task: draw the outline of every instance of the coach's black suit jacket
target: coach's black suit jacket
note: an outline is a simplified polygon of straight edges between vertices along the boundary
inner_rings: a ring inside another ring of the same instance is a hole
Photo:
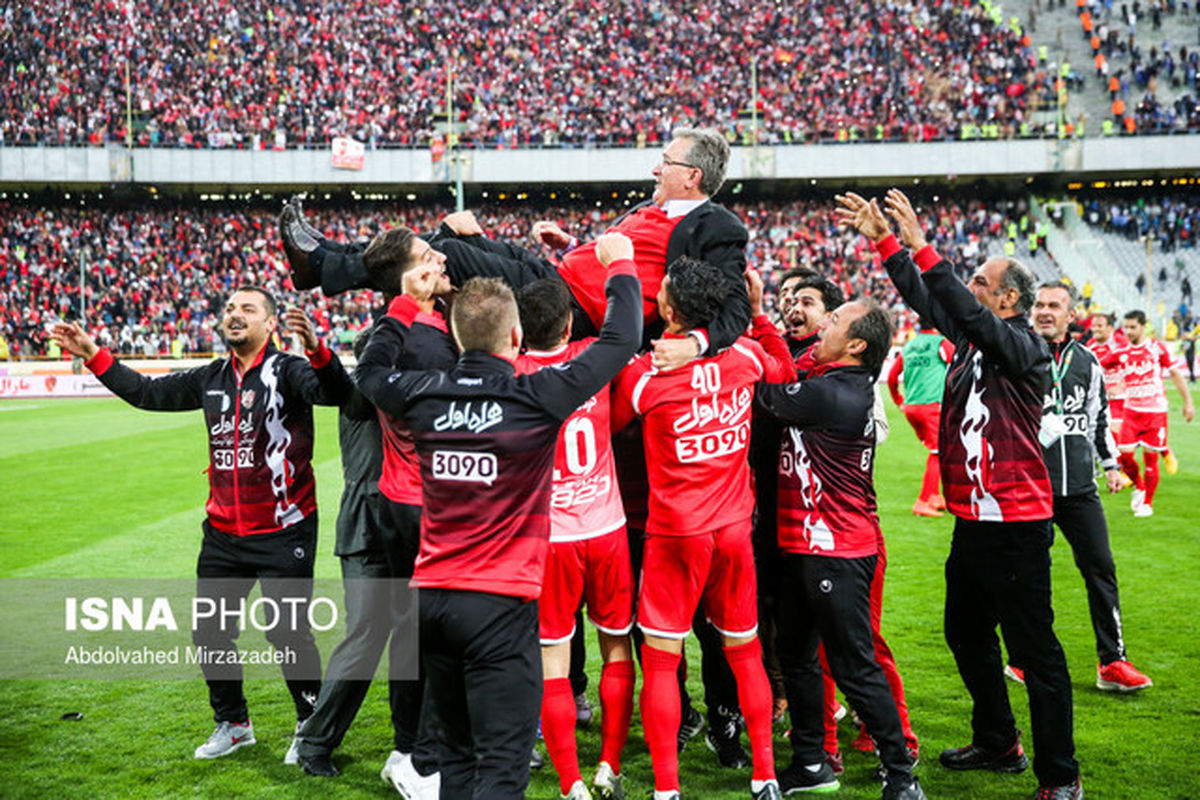
[[[720,314],[708,327],[710,355],[730,346],[747,330],[751,314],[744,276],[748,231],[735,214],[710,200],[689,212],[674,229],[668,240],[666,264],[670,264],[683,255],[706,261],[719,269],[725,278],[729,294]],[[477,269],[480,262],[470,265],[468,271],[504,276],[515,288],[532,279],[556,271],[540,255],[509,242],[493,241],[477,236],[460,237],[443,225],[429,239],[431,246],[442,251],[442,242],[454,239],[473,245],[478,250],[472,258],[492,263],[485,269]],[[365,244],[326,250],[320,271],[323,291],[328,296],[350,289],[369,286],[361,257]],[[659,321],[645,327],[645,342],[662,334],[663,324]],[[650,204],[647,200],[619,218],[611,227],[617,227],[625,217]]]

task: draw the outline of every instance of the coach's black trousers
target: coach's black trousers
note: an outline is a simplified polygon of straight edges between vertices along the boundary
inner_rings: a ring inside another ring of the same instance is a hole
[[[208,598],[233,608],[249,595],[256,581],[261,581],[262,597],[280,600],[285,593],[291,599],[303,594],[306,604],[310,598],[318,524],[315,512],[301,521],[274,533],[238,537],[215,530],[206,519],[203,525],[203,539],[197,565],[197,598]],[[321,659],[305,613],[300,613],[296,627],[280,622],[265,633],[267,640],[285,656],[281,667],[296,710],[297,719],[303,721],[311,714],[321,686]],[[210,664],[202,662],[215,721],[243,722],[249,718],[243,686],[241,665],[236,664]],[[192,635],[194,644],[207,651],[235,651],[239,630],[231,619],[211,616],[200,618]],[[298,579],[307,579],[307,590],[298,591],[293,580],[284,591],[276,579]]]
[[[1012,663],[1024,668],[1035,754],[1034,769],[1041,785],[1057,786],[1072,783],[1078,776],[1078,765],[1074,757],[1072,690],[1064,654],[1053,630],[1050,572],[1050,547],[1053,535],[1050,521],[998,523],[956,519],[950,555],[946,563],[945,637],[973,702],[973,744],[987,749],[1008,750],[1018,735],[1007,693],[996,626],[1000,626]]]
[[[817,648],[823,641],[832,676],[875,739],[883,765],[890,775],[910,775],[912,768],[897,709],[884,672],[876,660],[870,618],[870,589],[878,557],[844,558],[783,553],[778,594],[779,618],[776,645],[783,672],[792,727],[791,742],[794,765],[810,765],[824,762],[824,731],[822,674]]]
[[[491,593],[430,588],[419,591],[422,660],[428,684],[426,700],[432,700],[438,724],[442,800],[523,798],[529,779],[529,761],[541,705],[542,677],[537,602]]]
[[[1091,619],[1096,639],[1097,654],[1101,665],[1126,659],[1122,630],[1117,579],[1104,510],[1097,492],[1093,490],[1088,493],[1054,498],[1054,520],[1071,546],[1076,564],[1085,582]]]
[[[406,612],[415,613],[415,605],[392,595],[401,588],[393,578],[411,578],[419,541],[420,507],[393,503],[382,497],[372,504],[371,531],[379,533],[375,545],[366,551],[341,557],[342,574],[345,582],[346,634],[331,655],[315,711],[304,724],[300,749],[301,756],[326,755],[339,746],[369,690],[370,681],[361,678],[374,672],[387,645],[393,670],[415,659],[416,639],[406,640],[393,632],[411,630],[394,616]],[[414,751],[420,717],[423,682],[419,680],[389,680],[389,697],[395,749],[406,754]]]

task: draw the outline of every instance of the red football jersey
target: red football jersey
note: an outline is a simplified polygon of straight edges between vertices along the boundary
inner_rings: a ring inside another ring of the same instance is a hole
[[[634,414],[643,417],[644,448],[650,487],[647,532],[663,535],[687,535],[716,530],[749,517],[755,507],[747,455],[755,383],[760,380],[781,381],[787,377],[786,366],[771,358],[755,340],[742,336],[732,347],[712,357],[696,360],[674,371],[660,372],[652,367],[650,353],[638,358],[618,377],[613,414],[617,429]]]
[[[1148,339],[1137,345],[1131,345],[1108,356],[1102,363],[1107,368],[1114,365],[1119,371],[1125,387],[1125,408],[1130,411],[1149,413],[1160,413],[1169,410],[1162,379],[1162,370],[1172,367],[1174,362],[1163,343]]]
[[[584,540],[614,531],[625,525],[625,516],[617,480],[611,441],[611,413],[610,392],[607,387],[577,409],[565,422],[559,434],[556,447],[551,502],[551,542]],[[571,342],[551,351],[528,351],[516,360],[517,374],[530,374],[548,366],[567,362],[584,350],[595,338]]]
[[[1093,352],[1103,367],[1103,379],[1109,400],[1123,401],[1125,397],[1125,387],[1120,368],[1114,364],[1113,366],[1104,366],[1106,360],[1121,348],[1128,345],[1127,339],[1124,344],[1117,341],[1114,335],[1101,345],[1094,339],[1089,340],[1087,345]]]

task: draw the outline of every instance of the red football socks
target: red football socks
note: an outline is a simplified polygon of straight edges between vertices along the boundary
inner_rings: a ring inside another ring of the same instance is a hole
[[[1143,450],[1143,457],[1145,464],[1145,472],[1144,485],[1146,493],[1144,504],[1151,505],[1159,482],[1160,473],[1159,470],[1159,455],[1156,451]]]
[[[1119,456],[1119,462],[1122,470],[1133,482],[1136,489],[1145,489],[1144,485],[1133,453],[1121,453]]]
[[[629,732],[633,709],[633,698],[636,676],[632,660],[608,662],[603,666],[599,683],[599,693],[601,708],[601,753],[600,760],[607,763],[615,773],[620,774],[621,766],[621,754]]]
[[[753,765],[752,780],[770,780],[776,778],[772,745],[772,720],[773,700],[769,681],[763,664],[761,642],[756,638],[749,642],[732,647],[726,646],[724,651],[736,681],[739,701],[751,743]]]
[[[567,794],[574,783],[582,779],[578,763],[575,731],[576,709],[573,692],[568,678],[545,679],[541,710],[542,730],[549,756],[558,774],[563,795]]]
[[[677,739],[681,715],[680,697],[676,672],[682,655],[656,649],[647,643],[642,646],[643,684],[640,703],[644,734],[651,757],[656,791],[675,791],[679,790]]]
[[[940,471],[940,463],[938,454],[931,452],[928,456],[919,499],[923,501],[927,502],[939,493]]]

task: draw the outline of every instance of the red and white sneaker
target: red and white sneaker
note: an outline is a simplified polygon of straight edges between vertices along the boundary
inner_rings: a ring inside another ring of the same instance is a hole
[[[1025,685],[1025,680],[1024,671],[1022,668],[1006,665],[1004,669],[1004,675],[1009,679],[1020,684]]]
[[[1098,677],[1096,685],[1098,689],[1105,691],[1124,692],[1134,692],[1152,686],[1153,682],[1149,677],[1135,668],[1129,661],[1120,660],[1104,665],[1098,665]]]

